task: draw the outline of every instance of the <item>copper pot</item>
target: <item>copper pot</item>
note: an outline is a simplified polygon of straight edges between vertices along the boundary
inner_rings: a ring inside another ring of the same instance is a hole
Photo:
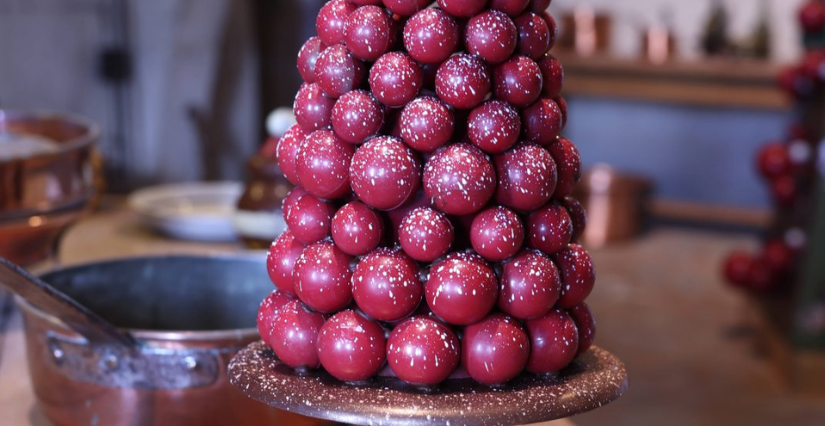
[[[97,126],[85,119],[64,114],[44,113],[20,113],[0,110],[0,136],[8,138],[25,137],[35,137],[44,138],[56,144],[55,149],[7,158],[0,154],[0,256],[19,264],[27,265],[46,258],[58,235],[84,212],[95,195],[94,168],[94,147],[99,135]],[[7,148],[0,142],[0,152]]]
[[[117,345],[91,343],[49,314],[22,300],[16,300],[24,318],[29,369],[38,404],[48,418],[59,425],[244,425],[315,424],[319,423],[275,410],[244,396],[230,385],[226,373],[227,364],[240,349],[259,338],[254,324],[258,304],[272,288],[266,273],[263,256],[223,257],[195,257],[175,256],[126,259],[78,266],[46,274],[43,279],[137,339],[140,344],[138,353],[123,351]]]

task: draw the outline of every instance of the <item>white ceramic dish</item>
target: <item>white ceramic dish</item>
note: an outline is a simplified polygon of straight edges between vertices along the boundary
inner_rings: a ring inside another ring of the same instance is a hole
[[[243,184],[239,182],[198,182],[163,185],[145,188],[131,194],[128,201],[130,208],[138,214],[145,224],[170,237],[179,239],[201,241],[234,241],[237,237],[233,222],[237,202],[243,191]]]

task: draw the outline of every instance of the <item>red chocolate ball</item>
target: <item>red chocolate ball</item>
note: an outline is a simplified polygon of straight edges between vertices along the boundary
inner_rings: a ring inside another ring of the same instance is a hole
[[[413,100],[418,94],[422,86],[423,76],[421,69],[417,63],[406,54],[399,52],[390,52],[380,57],[374,64],[370,72],[369,83],[373,95],[384,104],[391,107],[401,107]]]
[[[401,206],[395,209],[384,212],[389,220],[385,232],[388,237],[385,242],[391,245],[398,243],[398,232],[402,222],[408,213],[417,208],[422,207],[430,207],[432,202],[423,194],[423,190],[419,190],[406,202]]]
[[[488,7],[492,9],[501,11],[512,17],[516,17],[522,14],[525,10],[529,4],[530,0],[490,0]]]
[[[538,64],[542,74],[544,83],[543,86],[542,95],[547,98],[557,98],[561,93],[564,80],[564,70],[560,61],[550,54],[547,54],[538,61]],[[566,104],[565,102],[564,115],[566,115]],[[563,122],[566,123],[566,118]]]
[[[363,143],[366,139],[378,134],[384,123],[384,107],[369,92],[361,90],[354,90],[343,95],[336,101],[332,110],[331,123],[336,135],[347,143],[356,144]]]
[[[727,281],[735,286],[746,286],[750,277],[750,272],[755,259],[750,253],[738,251],[734,251],[728,255],[724,263],[724,274]]]
[[[570,364],[576,355],[579,345],[578,330],[574,321],[569,314],[560,309],[555,309],[540,318],[529,320],[525,324],[531,339],[531,352],[525,370],[539,374],[558,372]]]
[[[765,177],[769,179],[776,178],[788,174],[792,168],[792,164],[786,144],[778,143],[770,143],[762,147],[758,153],[757,162],[760,173]]]
[[[386,136],[382,136],[368,141],[357,150],[352,160],[350,171],[350,177],[353,190],[361,201],[374,208],[381,210],[390,210],[400,207],[414,195],[418,189],[420,182],[420,165],[414,153],[399,139]]]
[[[470,234],[472,247],[479,255],[492,262],[498,262],[514,256],[521,248],[524,241],[525,231],[520,219],[516,213],[504,207],[496,206],[485,210],[477,214],[472,222]]]
[[[453,115],[449,108],[437,98],[430,96],[417,98],[405,106],[401,113],[399,125],[400,129],[400,136],[407,145],[420,152],[431,152],[449,143],[454,132],[455,124]]]
[[[554,256],[554,260],[559,268],[562,278],[562,291],[558,302],[558,306],[564,308],[570,308],[583,302],[592,291],[595,283],[595,270],[589,253],[581,246],[577,244],[570,244],[567,248]]]
[[[555,141],[558,137],[563,127],[563,119],[561,111],[558,105],[551,99],[540,99],[539,101],[522,110],[522,122],[524,130],[524,135],[527,140],[538,143],[545,146]]]
[[[489,154],[500,154],[511,148],[519,139],[521,128],[521,122],[518,111],[507,102],[496,100],[489,100],[472,110],[469,116],[468,125],[468,137],[473,144]]]
[[[436,92],[439,98],[456,109],[471,109],[480,104],[490,92],[491,86],[491,80],[486,65],[477,57],[465,54],[461,54],[450,57],[439,68],[436,75]]]
[[[299,148],[296,163],[296,170],[299,180],[306,191],[320,198],[333,199],[342,197],[350,193],[349,172],[350,163],[355,150],[354,146],[345,142],[339,138],[330,130],[318,130],[307,136]]]
[[[283,135],[279,141],[276,150],[276,155],[277,161],[285,177],[294,185],[300,185],[296,169],[296,162],[298,149],[307,135],[299,124],[295,124],[288,129]]]
[[[527,228],[528,244],[532,247],[538,249],[547,254],[555,254],[565,249],[572,239],[573,231],[573,226],[572,221],[566,209],[561,204],[550,203],[535,211],[528,216],[527,221]]]
[[[779,274],[789,271],[793,265],[795,254],[793,249],[784,241],[780,239],[774,239],[766,242],[763,248],[761,258],[775,274]]]
[[[495,305],[498,291],[496,277],[489,265],[479,255],[461,253],[447,257],[432,267],[425,287],[427,302],[432,312],[451,324],[460,325],[468,325],[477,322],[486,316]]]
[[[304,246],[294,238],[293,232],[287,229],[271,244],[267,254],[267,268],[270,279],[277,288],[284,293],[290,295],[295,295],[292,273],[295,263],[304,250]]]
[[[530,355],[530,338],[517,320],[502,314],[493,314],[478,323],[468,326],[464,331],[462,342],[462,364],[473,379],[483,384],[492,385],[505,383],[519,375],[524,368]]]
[[[496,98],[509,102],[520,108],[524,108],[538,100],[541,94],[543,85],[543,78],[540,67],[531,59],[525,56],[516,56],[495,68],[494,75],[494,93]]]
[[[565,138],[557,138],[550,143],[547,148],[556,162],[558,179],[555,191],[553,197],[559,199],[570,195],[581,178],[581,158],[575,145],[569,140]]]
[[[573,242],[580,240],[584,233],[587,222],[587,217],[585,209],[579,201],[571,196],[568,196],[561,199],[560,201],[567,211],[571,219],[573,227],[573,233],[571,239]]]
[[[498,307],[504,312],[517,318],[525,320],[541,317],[550,311],[559,298],[561,290],[561,280],[559,270],[549,257],[538,251],[526,250],[521,252],[513,259],[503,264],[500,282],[500,295],[498,299]]]
[[[411,57],[422,64],[440,64],[452,55],[457,49],[459,42],[459,27],[455,20],[442,10],[435,8],[428,8],[418,12],[407,21],[404,30],[403,39],[405,48]]]
[[[798,16],[799,21],[806,33],[818,33],[825,30],[825,5],[820,1],[810,0],[799,9]]]
[[[494,158],[498,183],[496,194],[496,202],[500,204],[525,213],[537,209],[549,201],[555,190],[557,179],[557,167],[555,161],[546,149],[534,143],[525,143],[517,145],[509,151]]]
[[[557,39],[558,29],[556,22],[553,16],[549,12],[545,12],[540,14],[540,15],[545,21],[549,29],[550,33],[550,50],[554,47]]]
[[[425,195],[433,200],[434,205],[440,210],[446,213],[456,215],[465,215],[479,211],[491,198],[496,188],[496,177],[494,168],[490,160],[483,152],[473,145],[465,143],[460,143],[445,147],[435,153],[428,161],[425,167],[423,180]]]
[[[542,13],[546,11],[549,7],[551,0],[532,0],[532,1],[528,9],[532,12],[537,13]]]
[[[331,122],[331,114],[335,101],[324,96],[320,87],[315,83],[302,85],[295,99],[293,108],[296,120],[305,132],[309,133],[329,126]]]
[[[262,302],[259,307],[257,318],[257,329],[259,334],[262,339],[270,348],[274,346],[271,336],[275,316],[282,307],[295,299],[278,290],[273,290]]]
[[[303,244],[310,244],[328,237],[330,234],[330,227],[332,216],[334,212],[333,206],[324,202],[311,194],[305,193],[293,198],[289,200],[289,205],[286,198],[284,202],[284,215],[285,221],[295,238]]]
[[[318,242],[307,247],[296,263],[293,272],[296,293],[301,301],[314,310],[327,313],[335,312],[345,308],[352,299],[351,277],[350,264],[352,257],[348,255],[329,242]]]
[[[317,342],[320,330],[324,324],[324,316],[320,313],[309,311],[299,300],[292,300],[281,307],[273,318],[269,344],[277,356],[279,360],[293,368],[318,368],[320,364],[317,352]]]
[[[383,237],[384,222],[379,214],[360,202],[354,201],[343,206],[334,215],[331,225],[331,232],[333,240],[338,248],[342,251],[353,256],[362,256],[372,251],[378,247]]]
[[[377,6],[362,6],[349,15],[346,21],[344,36],[346,46],[355,57],[367,61],[374,61],[390,50],[395,40],[395,23],[385,9]]]
[[[432,0],[383,0],[384,6],[393,13],[402,17],[412,16],[417,12],[424,9],[432,3]]]
[[[359,87],[363,81],[366,72],[363,63],[352,55],[348,50],[346,46],[338,44],[328,48],[321,53],[316,63],[315,74],[315,82],[321,89],[324,95],[329,98],[336,99],[345,93],[355,89]]]
[[[371,317],[381,321],[396,321],[410,315],[420,304],[424,290],[423,285],[419,280],[418,273],[418,266],[415,261],[401,251],[389,249],[378,249],[361,259],[357,266],[353,275],[353,295],[356,303],[361,310]]]
[[[318,354],[321,364],[328,373],[339,380],[350,382],[366,380],[378,373],[385,363],[386,357],[386,342],[384,329],[377,323],[367,319],[352,310],[347,310],[338,313],[331,317],[323,326],[318,337]]]
[[[782,206],[790,206],[795,202],[798,196],[798,185],[796,179],[791,175],[784,175],[773,179],[770,182],[771,193],[776,203]]]
[[[577,355],[584,353],[591,347],[595,338],[596,328],[596,322],[591,310],[586,303],[582,303],[567,310],[568,313],[574,321],[578,330],[579,343],[577,351]]]
[[[412,384],[435,385],[447,379],[457,367],[460,361],[460,342],[450,327],[434,319],[424,316],[415,316],[399,324],[392,332],[388,340],[387,360],[390,368],[399,379]]]
[[[562,117],[562,128],[566,127],[568,120],[568,108],[566,100],[562,96],[558,96],[552,99],[558,104],[561,111]]]
[[[419,207],[406,214],[398,227],[398,240],[402,249],[412,258],[421,262],[431,262],[447,253],[450,249],[453,243],[455,235],[454,229],[452,224],[446,215],[429,207]]]
[[[469,18],[484,10],[487,2],[482,0],[436,0],[441,9],[454,16],[460,18]]]
[[[332,0],[325,4],[320,10],[316,19],[316,32],[325,45],[332,46],[344,42],[344,33],[347,17],[356,10],[356,6],[347,0]]]
[[[546,22],[542,17],[534,13],[528,12],[515,19],[514,22],[518,30],[518,53],[535,60],[540,58],[550,49],[550,40],[551,34]]]
[[[488,10],[472,17],[468,22],[465,31],[465,45],[468,52],[480,57],[490,64],[499,64],[508,59],[514,52],[517,45],[519,32],[512,20],[505,13],[495,10]]]
[[[282,201],[282,211],[285,218],[290,215],[294,207],[300,199],[302,197],[308,193],[305,190],[299,186],[289,191]]]
[[[299,73],[306,83],[315,83],[315,68],[317,60],[320,55],[326,48],[319,37],[312,37],[304,43],[298,54],[297,65]]]

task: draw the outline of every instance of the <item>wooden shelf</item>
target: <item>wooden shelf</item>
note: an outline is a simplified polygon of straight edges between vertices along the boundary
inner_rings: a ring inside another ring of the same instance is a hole
[[[561,51],[553,54],[562,62],[565,72],[564,96],[587,96],[658,102],[692,106],[767,109],[788,109],[792,103],[776,85],[776,77],[782,68],[780,64],[763,61],[728,59],[713,59],[690,62],[684,61],[675,61],[657,65],[642,60],[622,59],[606,56],[581,57],[573,53]]]

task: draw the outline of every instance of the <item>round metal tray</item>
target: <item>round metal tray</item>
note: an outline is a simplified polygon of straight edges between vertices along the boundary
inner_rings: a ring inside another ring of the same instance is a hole
[[[624,364],[617,357],[602,349],[593,347],[558,374],[540,376],[523,374],[504,386],[492,387],[479,384],[469,379],[451,379],[434,388],[424,388],[408,385],[395,378],[380,377],[367,382],[355,384],[342,383],[323,371],[297,372],[280,362],[266,345],[259,341],[242,350],[229,365],[229,375],[232,383],[248,396],[276,408],[307,416],[352,424],[383,424],[404,425],[423,424],[474,425],[529,424],[567,417],[598,408],[615,400],[624,393],[628,385],[628,378]]]

